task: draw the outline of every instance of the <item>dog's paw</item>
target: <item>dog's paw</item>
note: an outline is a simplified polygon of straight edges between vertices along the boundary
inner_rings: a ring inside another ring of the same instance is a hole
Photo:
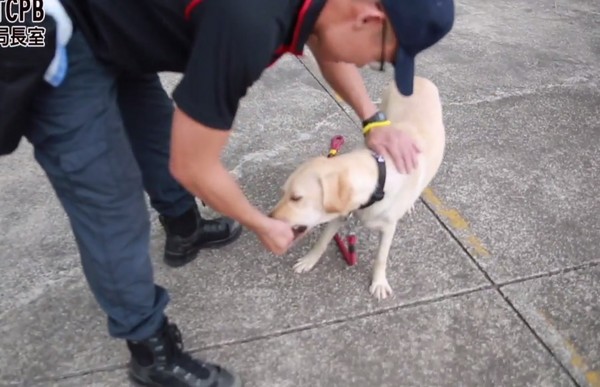
[[[297,273],[301,273],[310,271],[315,265],[318,261],[318,257],[316,258],[312,256],[309,255],[302,258],[298,259],[296,264],[294,266],[294,271]]]
[[[385,299],[392,294],[392,290],[387,280],[388,279],[384,279],[375,281],[371,284],[370,289],[370,293],[374,296],[379,300]]]

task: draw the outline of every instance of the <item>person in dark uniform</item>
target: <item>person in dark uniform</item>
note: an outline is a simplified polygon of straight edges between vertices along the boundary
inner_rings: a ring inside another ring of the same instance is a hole
[[[65,77],[58,82],[43,85],[36,94],[30,114],[32,123],[25,136],[34,148],[34,156],[47,175],[69,219],[78,246],[85,276],[96,300],[107,315],[109,335],[124,340],[131,353],[128,373],[133,381],[141,385],[166,386],[227,387],[242,385],[240,379],[234,372],[193,357],[184,351],[180,331],[164,312],[169,299],[167,291],[154,282],[149,250],[150,223],[144,193],[148,194],[152,208],[158,212],[166,234],[164,261],[171,266],[183,266],[195,258],[200,248],[224,246],[236,240],[243,226],[254,233],[266,248],[275,254],[283,254],[292,243],[293,233],[288,224],[272,219],[251,204],[219,158],[227,143],[240,102],[251,85],[283,54],[301,55],[307,45],[315,56],[326,80],[366,124],[386,120],[369,98],[357,68],[375,62],[394,64],[396,82],[402,94],[411,95],[415,56],[444,37],[454,24],[454,1],[448,0],[60,0],[74,27],[65,49]],[[417,148],[410,138],[383,125],[365,134],[366,144],[375,151],[388,153],[401,171],[408,172],[416,165]],[[170,99],[162,87],[157,73],[163,71],[183,73]],[[200,198],[224,217],[211,220],[201,218],[194,197]]]

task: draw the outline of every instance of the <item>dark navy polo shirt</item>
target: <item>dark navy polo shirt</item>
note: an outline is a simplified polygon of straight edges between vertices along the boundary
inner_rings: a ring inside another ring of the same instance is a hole
[[[301,55],[310,34],[326,0],[62,0],[81,26],[98,58],[119,70],[136,73],[169,71],[183,73],[181,81],[174,90],[173,98],[178,107],[194,119],[207,126],[219,129],[230,129],[238,109],[240,100],[265,69],[286,53]]]

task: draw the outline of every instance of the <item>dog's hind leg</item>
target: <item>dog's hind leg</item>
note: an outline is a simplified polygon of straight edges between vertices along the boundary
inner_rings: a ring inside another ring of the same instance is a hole
[[[387,262],[393,238],[396,228],[396,222],[383,228],[380,232],[380,241],[376,259],[375,260],[373,268],[372,282],[369,290],[371,294],[379,300],[387,298],[393,292],[387,280],[386,276]]]
[[[325,251],[329,242],[330,242],[344,223],[345,219],[341,217],[335,219],[327,224],[317,242],[303,258],[300,258],[294,266],[294,271],[298,273],[306,272],[312,269],[318,262]]]

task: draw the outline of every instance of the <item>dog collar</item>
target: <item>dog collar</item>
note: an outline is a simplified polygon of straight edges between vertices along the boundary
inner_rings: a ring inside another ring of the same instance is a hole
[[[382,155],[376,153],[372,153],[372,155],[375,160],[377,164],[378,170],[378,180],[375,189],[368,202],[360,206],[359,209],[364,209],[383,199],[385,194],[384,191],[386,176],[385,160]]]

